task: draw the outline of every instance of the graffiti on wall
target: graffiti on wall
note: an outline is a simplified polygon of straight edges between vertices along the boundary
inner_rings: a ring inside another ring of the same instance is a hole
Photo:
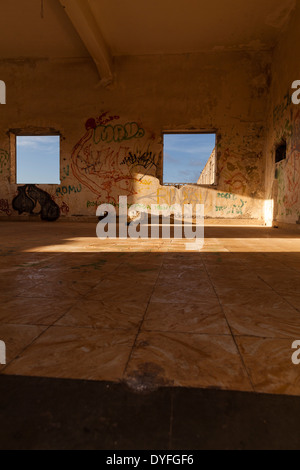
[[[235,214],[236,215],[243,215],[244,213],[244,208],[247,203],[247,201],[242,201],[244,200],[240,199],[239,203],[231,205],[231,206],[226,205],[220,206],[216,206],[215,208],[216,212],[222,212],[224,216],[225,215]]]
[[[300,111],[297,111],[297,112],[294,119],[294,124],[291,139],[291,143],[292,151],[295,151],[300,152]]]
[[[70,210],[69,206],[64,202],[63,202],[60,207],[60,214],[63,215],[67,216],[69,214]]]
[[[293,151],[286,162],[282,162],[277,170],[278,186],[278,203],[281,208],[281,215],[292,215],[292,209],[298,205],[300,198],[300,153],[296,151]]]
[[[241,198],[235,194],[218,192],[217,195],[217,199],[222,199],[222,204],[218,203],[215,207],[216,213],[222,212],[223,216],[227,216],[232,214],[235,215],[244,215],[244,212],[248,203],[248,201]]]
[[[196,188],[189,186],[185,186],[179,189],[172,187],[168,187],[159,187],[157,191],[157,204],[161,205],[162,204],[166,204],[170,205],[179,204],[183,205],[186,204],[202,204],[203,200],[202,193],[200,188]]]
[[[18,195],[14,199],[12,205],[14,210],[18,212],[20,215],[24,213],[28,213],[32,215],[36,214],[40,215],[41,219],[45,221],[54,221],[58,219],[60,215],[60,207],[56,204],[48,193],[40,189],[34,185],[29,184],[18,188]],[[33,213],[39,204],[41,210],[37,213]]]
[[[74,148],[72,154],[72,172],[79,182],[97,196],[97,200],[113,203],[117,203],[119,195],[132,196],[138,194],[140,185],[145,174],[155,175],[157,166],[161,155],[154,152],[151,148],[151,141],[154,137],[147,138],[145,129],[138,122],[119,123],[120,117],[104,112],[97,119],[91,118],[86,122],[86,133]]]
[[[90,207],[94,208],[99,207],[97,206],[101,204],[97,202],[99,201],[87,201],[87,208],[91,208]]]
[[[56,188],[56,196],[58,197],[73,194],[80,193],[82,190],[82,186],[80,185],[74,186],[76,185],[70,185],[66,186],[61,186]]]
[[[4,213],[8,216],[12,215],[11,214],[11,211],[9,205],[9,203],[7,199],[0,199],[0,212]]]
[[[93,140],[96,145],[102,142],[109,143],[113,142],[118,143],[135,139],[139,139],[145,136],[145,131],[138,123],[134,122],[129,122],[124,125],[120,124],[112,125],[105,125],[101,124],[95,126],[94,131]],[[89,124],[91,124],[93,120],[89,120]],[[119,119],[119,117],[114,117],[114,119]]]
[[[8,170],[9,162],[9,155],[7,151],[3,149],[0,149],[0,174],[4,174],[3,173],[7,168]]]
[[[133,152],[129,151],[129,155],[124,158],[120,165],[127,165],[132,167],[133,168],[140,166],[146,170],[150,169],[153,167],[157,167],[159,162],[158,161],[158,155],[153,153],[148,147],[148,151],[143,152],[140,150],[136,151],[138,152]]]
[[[299,201],[300,194],[300,156],[299,152],[295,151],[291,155],[289,159],[288,165],[286,167],[286,187],[287,191],[283,199],[284,204],[286,208],[290,208],[297,205]]]
[[[261,183],[262,177],[261,165],[262,157],[260,151],[250,150],[252,140],[258,138],[256,127],[249,138],[249,142],[241,141],[241,147],[233,151],[225,146],[219,147],[218,158],[218,165],[219,187],[224,193],[206,190],[195,185],[187,185],[180,188],[161,186],[157,176],[161,174],[162,150],[162,144],[161,139],[145,129],[140,122],[127,120],[122,122],[120,116],[110,114],[106,112],[97,118],[91,118],[86,121],[84,134],[72,151],[70,170],[78,182],[74,187],[65,185],[57,188],[56,196],[62,198],[66,195],[75,194],[81,190],[87,193],[86,206],[91,213],[98,204],[109,203],[117,206],[120,195],[128,197],[130,202],[143,204],[148,207],[152,204],[161,206],[179,204],[205,204],[206,210],[210,217],[221,216],[250,215],[250,207],[245,198],[255,193],[255,198],[260,199],[259,188],[263,188]]]
[[[299,214],[300,188],[300,113],[298,110],[293,121],[292,130],[290,134],[286,134],[290,137],[290,146],[286,160],[284,160],[277,166],[278,194],[278,202],[279,212],[281,216],[294,217],[298,218]]]
[[[70,167],[68,164],[65,168],[64,166],[62,170],[61,180],[63,181],[69,177],[70,175]]]
[[[218,164],[220,177],[220,182],[230,193],[245,194],[250,187],[259,188],[261,184],[261,177],[257,161],[261,161],[261,155],[255,155],[242,161],[239,155],[231,151],[227,148],[222,154]]]

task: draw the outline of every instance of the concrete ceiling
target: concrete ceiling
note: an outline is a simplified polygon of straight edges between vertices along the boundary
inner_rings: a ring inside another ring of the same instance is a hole
[[[279,32],[289,19],[289,15],[296,5],[296,0],[144,0],[84,0],[89,4],[106,41],[109,45],[113,55],[164,54],[184,53],[220,49],[265,49],[273,46]]]
[[[74,57],[89,57],[89,53],[60,4],[58,0],[44,0],[44,18],[42,18],[41,0],[0,0],[0,59],[29,58],[51,58]]]
[[[263,50],[273,48],[281,32],[287,25],[293,10],[299,0],[210,0],[49,0],[0,0],[1,13],[0,18],[0,58],[45,58],[92,57],[104,82],[111,81],[113,74],[112,66],[113,56],[127,55],[167,54],[230,50]]]

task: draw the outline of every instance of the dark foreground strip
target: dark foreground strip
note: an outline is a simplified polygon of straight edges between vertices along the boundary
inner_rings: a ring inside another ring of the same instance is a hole
[[[300,413],[300,397],[274,396],[212,390],[165,388],[146,394],[136,394],[125,385],[100,382],[5,376],[0,376],[0,449],[96,449],[109,451],[128,450],[163,450],[258,449],[300,449],[299,417]],[[121,453],[106,452],[104,457],[116,459]],[[139,456],[136,452],[123,455]],[[187,456],[193,452],[185,452]]]

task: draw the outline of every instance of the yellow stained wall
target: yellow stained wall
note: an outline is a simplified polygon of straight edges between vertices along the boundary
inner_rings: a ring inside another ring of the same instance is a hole
[[[142,204],[205,203],[205,217],[226,218],[262,219],[265,195],[264,159],[265,127],[270,75],[270,54],[250,52],[223,52],[166,56],[120,57],[115,59],[115,82],[108,88],[97,87],[99,79],[93,62],[87,59],[62,60],[0,61],[0,77],[7,85],[7,104],[0,109],[0,216],[18,216],[12,207],[12,202],[17,193],[17,186],[14,182],[14,164],[8,134],[10,129],[28,130],[28,135],[35,129],[55,129],[62,134],[61,157],[61,185],[38,186],[48,193],[61,209],[61,216],[94,216],[97,204],[104,202],[118,204],[118,196],[128,196],[128,202]],[[217,187],[213,189],[203,187],[187,186],[178,190],[161,186],[163,167],[163,131],[188,132],[216,132],[218,137],[217,154]]]

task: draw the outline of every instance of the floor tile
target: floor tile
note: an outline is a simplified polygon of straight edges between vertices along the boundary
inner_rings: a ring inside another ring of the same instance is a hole
[[[266,287],[266,289],[258,291],[246,288],[237,289],[226,286],[222,287],[217,290],[218,297],[222,306],[232,305],[235,306],[247,304],[255,303],[259,312],[260,305],[264,306],[266,301],[269,303],[274,301],[274,299],[281,299],[273,290]]]
[[[294,292],[295,293],[288,294],[284,294],[283,297],[285,301],[289,303],[289,305],[293,306],[299,313],[300,311],[300,293]]]
[[[73,281],[49,281],[45,280],[34,287],[29,289],[23,296],[39,298],[64,299],[72,300],[86,295],[100,282],[95,280],[91,282],[87,281],[81,281],[79,276],[78,279]]]
[[[209,282],[209,277],[206,272],[205,268],[201,267],[197,268],[197,267],[184,268],[179,266],[180,267],[168,267],[164,265],[160,271],[158,279],[158,283],[174,283],[174,284],[182,282],[183,283],[203,282],[204,281]]]
[[[137,332],[147,308],[147,303],[138,304],[136,303],[119,303],[121,304],[99,301],[85,300],[78,303],[70,309],[68,313],[57,322],[57,325],[64,326],[102,328],[115,329],[136,330]]]
[[[111,303],[132,303],[130,302],[143,303],[148,302],[152,294],[154,286],[154,282],[139,283],[137,279],[128,285],[128,283],[123,281],[118,281],[108,280],[101,283],[95,288],[89,292],[88,297],[89,300],[97,300],[105,302],[107,301]]]
[[[6,365],[0,365],[0,371],[3,371],[7,365],[35,340],[47,327],[34,326],[14,325],[0,324],[0,340],[5,342],[6,346]]]
[[[153,302],[149,305],[142,329],[150,331],[162,331],[218,335],[231,335],[224,315],[217,300],[210,302],[204,298],[202,302],[194,305],[160,303]]]
[[[8,295],[12,297],[28,295],[28,290],[30,289],[34,289],[37,284],[37,282],[33,280],[24,279],[22,280],[10,280],[12,279],[6,280],[2,278],[1,279],[1,294],[5,294],[7,297]]]
[[[137,343],[130,360],[125,380],[133,387],[140,387],[144,380],[149,380],[149,375],[152,382],[165,385],[193,387],[207,387],[236,390],[252,390],[250,382],[244,369],[236,347],[232,338],[227,336],[208,336],[179,333],[172,333],[144,332],[139,335]]]
[[[245,287],[250,290],[257,292],[264,292],[265,290],[269,290],[268,286],[263,282],[259,279],[254,277],[253,278],[240,276],[239,279],[229,277],[212,277],[211,279],[213,284],[215,288],[218,293],[228,289],[228,290],[232,290],[236,291],[241,289],[245,289]]]
[[[273,341],[278,364],[284,363],[285,354],[275,349],[286,342],[289,362],[291,356],[290,343],[300,335],[299,321],[300,311],[300,242],[298,234],[261,227],[206,227],[206,240],[202,251],[190,252],[186,250],[186,240],[111,240],[101,241],[95,238],[95,225],[82,223],[50,224],[34,223],[1,223],[0,274],[1,282],[0,305],[0,328],[11,328],[8,349],[23,342],[29,347],[16,359],[1,373],[17,368],[11,373],[103,380],[122,380],[127,362],[131,356],[129,371],[133,366],[130,385],[140,390],[173,383],[190,387],[218,387],[244,390],[252,388],[234,341],[243,341],[245,363],[254,357],[256,366],[254,379],[269,393],[292,393],[297,393],[297,382],[282,370],[273,372],[263,380],[264,370],[259,376],[260,356],[272,357],[272,351],[266,347],[268,341]],[[263,345],[257,355],[252,352],[256,340]],[[130,355],[141,326],[137,347]],[[44,333],[35,342],[35,331]],[[36,325],[44,326],[36,331]],[[276,372],[279,377],[276,387]]]
[[[167,303],[181,303],[194,304],[201,301],[205,298],[213,299],[216,297],[212,285],[207,281],[198,281],[200,282],[186,283],[187,284],[179,283],[161,283],[157,283],[151,299],[152,302]]]
[[[50,327],[37,341],[6,368],[4,373],[10,375],[38,376],[76,379],[117,381],[121,379],[133,345],[135,333],[121,330],[96,330],[85,328]]]
[[[238,337],[237,342],[256,391],[262,393],[294,395],[300,395],[300,366],[297,366],[292,363],[292,354],[295,352],[292,349],[292,344],[294,340],[288,339],[270,339],[242,337]]]
[[[51,325],[69,310],[76,301],[74,300],[69,301],[64,299],[54,300],[56,299],[18,297],[14,299],[8,298],[3,302],[0,301],[0,323],[39,325]]]
[[[234,304],[228,304],[223,303],[224,312],[234,334],[237,335],[246,335],[251,336],[283,338],[287,337],[291,338],[300,337],[300,313],[295,310],[286,302],[281,297],[274,295],[274,299],[266,297],[266,298],[254,299]]]
[[[277,275],[276,274],[263,275],[263,274],[259,276],[271,287],[278,293],[282,295],[288,294],[288,295],[296,293],[300,293],[300,275],[293,271],[288,272],[284,271]]]

